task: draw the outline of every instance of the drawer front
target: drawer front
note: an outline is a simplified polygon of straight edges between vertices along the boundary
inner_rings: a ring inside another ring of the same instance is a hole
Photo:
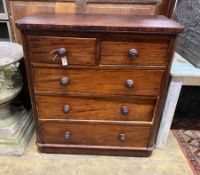
[[[162,70],[110,70],[80,69],[62,69],[34,68],[34,85],[36,91],[55,92],[70,93],[85,93],[100,94],[127,95],[159,95],[163,77],[164,71]]]
[[[100,64],[105,65],[115,65],[119,64],[130,65],[134,64],[151,65],[162,65],[167,64],[166,61],[166,56],[168,45],[168,41],[158,42],[154,41],[154,42],[149,41],[145,42],[140,41],[132,42],[124,42],[106,41],[102,41],[101,44],[101,55]]]
[[[63,144],[82,145],[115,146],[145,147],[147,146],[151,128],[150,127],[134,126],[109,125],[101,124],[81,124],[62,122],[45,121],[41,123],[41,131],[42,141],[45,143]]]
[[[66,54],[68,63],[70,65],[93,65],[95,64],[96,54],[96,39],[92,38],[80,38],[60,37],[50,37],[40,36],[42,37],[29,36],[28,39],[30,51],[29,54],[30,60],[31,62],[46,63],[53,64],[57,64],[61,65],[62,64],[61,57],[60,58],[58,54],[56,57],[56,49],[63,48],[66,50]]]
[[[38,107],[39,117],[42,119],[63,119],[86,120],[102,120],[125,121],[142,121],[151,122],[154,114],[154,109],[156,104],[156,100],[150,99],[143,100],[139,99],[130,99],[132,100],[124,99],[92,98],[63,97],[40,96],[36,96],[37,105]]]

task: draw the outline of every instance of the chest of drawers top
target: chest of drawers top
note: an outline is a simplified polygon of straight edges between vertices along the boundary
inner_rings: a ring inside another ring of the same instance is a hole
[[[61,30],[70,31],[105,32],[128,32],[133,33],[137,32],[158,33],[178,33],[183,31],[183,26],[171,20],[164,16],[144,16],[122,15],[101,15],[95,14],[91,15],[81,14],[80,15],[59,13],[40,13],[30,16],[26,17],[20,20],[16,21],[18,28],[22,30],[54,30],[58,31]]]
[[[75,153],[92,154],[127,155],[145,156],[149,155],[153,149],[158,128],[163,101],[167,88],[170,65],[175,45],[177,34],[183,31],[183,27],[175,22],[163,16],[139,16],[105,15],[83,15],[61,14],[36,14],[17,21],[17,26],[21,31],[25,55],[26,68],[31,98],[37,126],[37,142],[39,150],[43,152]],[[63,59],[67,59],[67,65],[63,64]]]

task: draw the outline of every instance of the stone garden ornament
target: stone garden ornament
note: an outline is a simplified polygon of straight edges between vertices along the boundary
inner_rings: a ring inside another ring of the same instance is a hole
[[[22,83],[21,76],[18,70],[19,66],[19,62],[18,61],[23,58],[23,53],[22,48],[19,44],[7,42],[0,42],[0,93],[0,107],[4,106],[3,107],[5,110],[5,106],[14,98],[15,98],[20,91],[22,87]],[[1,110],[0,117],[4,117],[1,115],[6,115],[2,113],[2,108]]]
[[[18,95],[22,88],[23,82],[19,70],[19,60],[23,58],[23,53],[22,46],[16,43],[8,42],[0,42],[0,154],[7,155],[22,155],[32,135],[33,129],[34,124],[31,115],[32,113],[26,109],[22,106],[18,107],[11,105],[10,106],[10,102]]]

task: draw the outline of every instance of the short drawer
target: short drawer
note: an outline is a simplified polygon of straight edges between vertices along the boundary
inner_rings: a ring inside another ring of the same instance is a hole
[[[94,38],[79,38],[61,37],[39,36],[28,36],[29,52],[30,61],[33,62],[43,63],[56,64],[62,65],[61,57],[58,57],[60,56],[56,54],[56,49],[64,48],[66,52],[65,55],[66,53],[67,60],[69,65],[93,65],[95,64],[96,54],[96,39]]]
[[[156,104],[157,99],[133,99],[99,98],[91,98],[93,97],[88,98],[84,97],[80,98],[76,97],[68,97],[36,96],[36,100],[38,108],[39,118],[42,119],[64,119],[69,120],[67,119],[82,120],[99,120],[122,121],[127,121],[152,122],[154,111]]]
[[[128,125],[126,126],[119,125],[101,124],[96,123],[86,124],[67,122],[44,121],[40,123],[41,131],[41,139],[43,143],[61,144],[76,145],[86,145],[109,146],[132,147],[147,147],[151,129],[151,127],[135,126]]]
[[[137,69],[133,70],[105,70],[99,69],[101,70],[91,69],[62,69],[34,68],[34,86],[36,91],[50,92],[69,93],[81,93],[98,94],[103,95],[101,94],[124,95],[152,95],[156,96],[160,94],[160,90],[162,83],[164,72],[163,70],[141,70]]]
[[[167,64],[166,59],[166,55],[168,47],[168,41],[153,41],[149,40],[151,41],[135,41],[131,42],[113,41],[103,41],[102,40],[101,45],[100,64],[105,65],[119,65],[117,64],[126,65],[133,65],[137,64],[146,65],[163,65]]]

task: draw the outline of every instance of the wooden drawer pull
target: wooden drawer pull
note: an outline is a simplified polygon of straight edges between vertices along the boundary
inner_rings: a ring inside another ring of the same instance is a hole
[[[119,134],[119,139],[121,142],[125,142],[126,140],[126,135],[124,134]]]
[[[57,56],[61,57],[66,56],[66,52],[67,53],[65,48],[58,48],[60,49],[56,49],[50,52],[51,54],[55,54]]]
[[[67,66],[68,64],[67,57],[67,53],[65,48],[61,48],[59,49],[58,49],[57,53],[61,59],[62,64],[63,66]]]
[[[64,139],[67,140],[69,140],[71,137],[71,132],[69,131],[65,131],[64,135]]]
[[[127,88],[133,88],[134,86],[134,81],[132,80],[126,80],[125,84]]]
[[[128,55],[130,59],[134,59],[137,58],[138,54],[138,50],[136,49],[131,49],[128,51]]]
[[[69,82],[69,78],[65,77],[62,77],[60,80],[60,84],[63,86],[67,86]]]
[[[68,113],[70,110],[70,106],[68,105],[64,105],[63,110],[64,113]]]
[[[60,49],[56,49],[49,53],[55,54],[55,58],[54,56],[53,61],[58,57],[56,56],[59,56],[61,60],[63,66],[67,66],[68,65],[67,56],[67,52],[65,48],[58,48]]]
[[[123,106],[121,109],[121,113],[124,115],[128,115],[129,111],[128,107],[127,106]]]
[[[65,48],[59,48],[58,50],[57,48],[57,53],[59,57],[63,57],[66,56],[66,52],[67,53]]]

